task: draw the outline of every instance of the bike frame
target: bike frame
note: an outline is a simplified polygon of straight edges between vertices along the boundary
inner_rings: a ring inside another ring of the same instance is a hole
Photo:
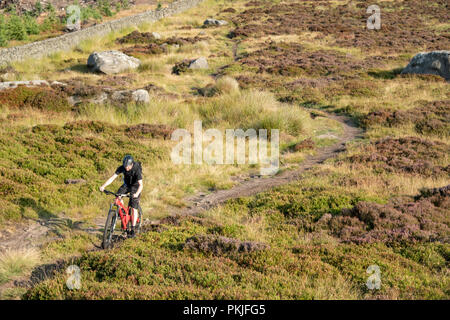
[[[118,208],[119,215],[122,223],[121,229],[126,230],[128,223],[128,222],[132,221],[133,217],[133,211],[131,207],[129,206],[126,208],[123,204],[121,200],[121,197],[116,197],[114,203]],[[136,223],[139,223],[139,218],[138,216]],[[131,210],[131,215],[130,213]]]

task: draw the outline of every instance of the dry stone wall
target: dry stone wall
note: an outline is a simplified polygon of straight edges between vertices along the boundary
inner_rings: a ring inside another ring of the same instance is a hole
[[[74,32],[41,41],[30,43],[22,46],[0,49],[0,67],[8,63],[14,61],[19,61],[28,58],[37,58],[60,51],[71,50],[82,41],[97,36],[104,36],[111,32],[123,29],[128,27],[137,26],[145,22],[154,22],[163,18],[179,13],[196,6],[204,0],[179,0],[173,2],[166,8],[160,10],[150,11],[135,15],[111,21]]]

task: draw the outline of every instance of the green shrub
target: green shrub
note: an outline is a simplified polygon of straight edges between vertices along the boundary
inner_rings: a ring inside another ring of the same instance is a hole
[[[48,31],[56,28],[60,22],[54,11],[51,11],[48,17],[45,18],[45,19],[40,27],[41,31]]]
[[[27,34],[31,34],[35,35],[40,33],[40,28],[34,17],[27,15],[23,17],[23,22],[25,26]]]
[[[99,7],[102,14],[109,17],[113,16],[113,13],[111,9],[111,4],[109,0],[103,0],[99,1]]]
[[[7,25],[7,34],[9,39],[12,40],[25,40],[27,37],[27,31],[25,26],[23,23],[22,19],[18,16],[14,14],[9,19]]]
[[[5,20],[3,16],[0,16],[0,47],[4,47],[8,44],[8,40],[6,32],[6,27]]]
[[[129,1],[127,0],[123,0],[121,1],[123,9],[129,9],[130,5],[129,6]]]
[[[35,16],[39,16],[44,10],[44,9],[40,1],[38,1],[35,3],[34,10],[34,14]]]
[[[96,9],[91,6],[89,7],[85,7],[81,8],[81,19],[82,21],[86,21],[92,18],[92,19],[97,20],[102,20],[102,16],[97,9]]]

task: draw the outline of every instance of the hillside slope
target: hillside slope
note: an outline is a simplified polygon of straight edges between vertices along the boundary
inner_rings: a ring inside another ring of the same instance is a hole
[[[76,50],[31,63],[26,61],[12,66],[17,77],[30,78],[35,75],[71,84],[69,93],[91,90],[91,95],[109,85],[114,90],[146,87],[155,99],[146,107],[130,104],[126,106],[83,104],[69,111],[63,100],[48,110],[49,103],[30,98],[14,105],[23,90],[0,95],[3,104],[2,117],[9,125],[1,128],[2,194],[2,221],[7,225],[64,216],[71,218],[72,224],[54,230],[60,239],[49,241],[40,248],[41,262],[67,258],[63,267],[73,263],[81,268],[81,289],[67,289],[65,268],[29,289],[15,288],[15,293],[29,299],[448,299],[450,295],[449,260],[450,256],[449,155],[450,91],[447,81],[437,76],[399,74],[417,52],[449,49],[448,15],[445,1],[425,2],[411,0],[383,2],[381,30],[366,30],[368,1],[210,1],[181,14],[135,30],[126,30],[81,45]],[[237,178],[255,175],[255,166],[174,166],[168,157],[172,143],[163,136],[177,126],[192,129],[194,119],[202,119],[205,128],[280,128],[281,162],[287,172],[301,167],[309,155],[317,155],[324,146],[332,146],[344,132],[340,123],[326,117],[324,111],[345,114],[364,130],[364,136],[347,143],[345,151],[299,175],[289,183],[255,195],[242,196],[191,215],[168,215],[172,212],[182,212],[196,194],[233,188]],[[97,187],[107,178],[125,153],[138,154],[145,165],[146,188],[142,197],[147,227],[138,238],[118,242],[115,249],[86,251],[99,241],[99,234],[73,227],[75,221],[87,225],[103,218],[109,198],[94,195]],[[117,76],[91,75],[84,65],[90,51],[115,48],[142,59],[143,65],[136,71]],[[381,289],[369,290],[367,269],[374,264],[381,269]],[[206,70],[185,70],[183,60],[206,56],[209,66]],[[229,21],[226,26],[201,27],[207,16]],[[158,31],[169,44],[166,50],[145,31]],[[85,185],[61,185],[66,178],[83,178]],[[219,82],[226,78],[227,87]],[[157,124],[165,127],[145,127]]]

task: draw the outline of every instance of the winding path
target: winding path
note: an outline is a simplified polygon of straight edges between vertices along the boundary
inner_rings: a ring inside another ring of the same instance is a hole
[[[363,131],[348,117],[329,114],[327,117],[340,122],[343,126],[344,132],[339,138],[338,142],[330,146],[318,149],[316,155],[307,157],[296,170],[285,170],[278,174],[273,176],[266,176],[252,175],[248,178],[240,178],[235,186],[226,190],[218,190],[209,194],[199,193],[186,199],[187,205],[185,208],[172,208],[168,211],[173,215],[195,215],[203,211],[222,204],[228,200],[246,196],[251,196],[270,189],[274,187],[286,184],[295,180],[304,172],[345,150],[346,143],[362,136]],[[41,220],[24,226],[20,226],[10,234],[2,234],[0,237],[0,251],[8,249],[31,248],[36,248],[40,246],[47,232],[56,226],[71,223],[70,219],[58,217],[48,220]],[[104,217],[99,217],[95,222],[97,228],[85,229],[80,229],[90,233],[100,233],[104,226]],[[160,221],[151,221],[147,220],[142,224],[158,224]]]
[[[220,190],[207,194],[200,194],[186,199],[188,203],[187,208],[177,209],[172,209],[170,214],[193,215],[219,205],[230,199],[254,195],[278,186],[286,184],[295,180],[304,172],[345,150],[346,143],[358,138],[362,138],[363,134],[363,130],[357,126],[350,118],[340,115],[329,114],[327,117],[342,123],[345,132],[339,138],[338,142],[330,146],[319,149],[316,155],[307,157],[303,163],[299,167],[294,170],[287,170],[283,171],[279,174],[270,177],[254,176],[246,180],[241,180],[241,182],[232,188],[227,190]]]
[[[345,116],[328,114],[327,117],[340,122],[343,126],[344,132],[339,138],[338,142],[330,146],[318,149],[316,155],[307,157],[296,170],[286,170],[274,176],[264,177],[256,175],[246,179],[241,178],[235,186],[227,190],[220,190],[207,194],[201,193],[186,199],[188,205],[184,208],[174,208],[170,210],[170,214],[175,215],[196,215],[201,212],[220,205],[228,200],[246,196],[251,196],[268,190],[277,186],[284,185],[296,180],[302,173],[327,160],[334,157],[339,153],[345,150],[347,143],[363,136],[363,130],[357,126],[351,119]],[[1,241],[0,250],[4,249],[35,248],[41,244],[42,239],[52,226],[67,223],[67,219],[61,218],[56,218],[26,226],[19,232],[15,232],[8,237],[2,237]],[[37,283],[53,275],[56,271],[64,267],[65,264],[60,260],[55,263],[41,265],[35,268],[29,279],[10,281],[0,286],[0,292],[4,289],[17,286],[28,287],[33,286]],[[104,217],[99,217],[96,228],[82,230],[91,233],[100,233],[104,226]],[[151,226],[160,224],[159,220],[156,221],[144,220],[143,225]],[[93,244],[93,248],[87,251],[92,251],[101,250],[100,245]],[[118,235],[116,242],[118,244],[125,238]]]

